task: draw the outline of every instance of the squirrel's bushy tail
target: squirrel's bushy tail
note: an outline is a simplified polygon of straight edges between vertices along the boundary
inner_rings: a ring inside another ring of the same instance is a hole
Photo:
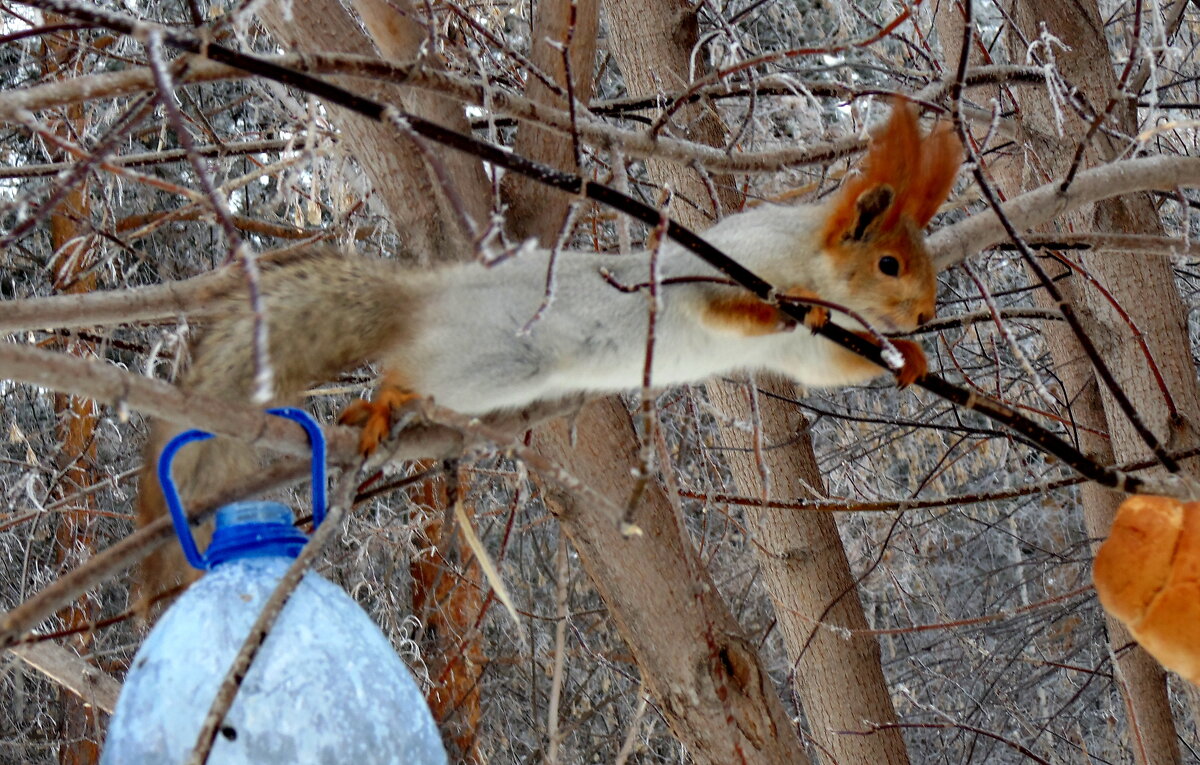
[[[260,281],[262,312],[257,320],[245,290],[237,290],[221,300],[207,329],[200,333],[191,351],[191,362],[179,385],[186,390],[241,404],[252,403],[260,360],[256,358],[254,336],[258,321],[265,322],[268,335],[266,361],[273,382],[271,400],[263,406],[294,405],[305,388],[379,356],[386,342],[396,342],[407,312],[403,272],[395,263],[345,255],[332,250],[320,250],[280,263],[263,263]],[[264,460],[250,445],[227,437],[190,444],[173,462],[173,475],[185,503],[206,496],[259,470]],[[169,543],[143,560],[136,587],[136,603],[141,614],[147,617],[156,599],[199,576],[185,562],[178,544]],[[185,428],[160,420],[152,425],[136,501],[137,524],[143,527],[166,514],[165,502],[154,470],[164,444]],[[354,304],[354,309],[329,311],[329,306]],[[209,532],[201,530],[196,537],[204,540]]]

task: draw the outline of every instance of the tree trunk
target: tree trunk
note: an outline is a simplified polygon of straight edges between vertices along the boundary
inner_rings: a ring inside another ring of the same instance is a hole
[[[904,763],[909,761],[901,729],[887,728],[868,735],[846,735],[838,732],[871,730],[871,724],[893,724],[898,721],[883,674],[879,644],[874,637],[854,633],[870,630],[833,514],[748,506],[744,509],[755,540],[754,550],[764,573],[764,585],[771,596],[792,669],[791,675],[807,719],[809,732],[830,763]],[[753,421],[760,434],[762,449],[754,449],[755,435],[731,426],[723,429],[721,437],[734,478],[743,496],[770,499],[819,498],[824,491],[805,417],[790,402],[796,395],[796,386],[789,381],[767,376],[759,378],[758,411],[753,413],[747,385],[709,385],[710,396],[727,416],[743,422]],[[770,493],[762,486],[762,469],[768,472]]]
[[[759,666],[757,654],[723,600],[692,545],[680,518],[661,490],[647,490],[632,519],[643,534],[624,538],[614,519],[592,507],[578,507],[571,498],[544,483],[544,492],[597,590],[612,611],[660,711],[694,762],[727,765],[734,763],[804,763],[808,761],[769,677]],[[636,479],[628,469],[637,456],[637,440],[626,411],[619,401],[612,398],[586,405],[576,420],[577,436],[573,445],[569,426],[561,421],[538,431],[533,444],[544,454],[552,454],[569,473],[605,496],[622,502],[631,495]]]
[[[540,0],[535,5],[534,28],[530,58],[533,64],[564,90],[568,89],[579,103],[588,104],[593,90],[593,73],[597,44],[599,13],[597,0]],[[517,239],[535,237],[546,247],[554,246],[571,200],[565,193],[516,174],[507,174],[502,181],[502,192],[507,206],[506,223],[509,231]],[[513,147],[514,152],[555,168],[579,172],[573,138],[529,123],[520,125]],[[538,77],[528,73],[525,86],[525,96],[533,101],[564,110],[569,108],[568,100],[557,95]],[[570,80],[564,61],[563,50],[561,45],[569,52]]]
[[[332,105],[331,110],[348,153],[357,159],[361,171],[371,179],[374,195],[379,199],[412,256],[435,262],[468,258],[474,251],[473,242],[457,223],[454,204],[428,166],[421,151],[392,124],[371,121]],[[301,3],[268,2],[258,10],[262,23],[286,50],[341,52],[370,56],[378,55],[375,46],[341,4],[333,0],[317,0]],[[445,166],[447,175],[463,204],[464,211],[482,226],[488,210],[485,179],[478,162],[457,153],[434,149],[434,153]],[[436,118],[458,131],[468,128],[462,109],[451,110],[442,99],[422,93],[411,103],[399,86],[355,80],[354,88],[365,96],[413,110],[428,108],[437,110]],[[378,33],[379,47],[388,55],[404,56],[402,41],[419,41],[424,38],[408,29],[417,25],[409,19],[395,21],[371,4],[372,34]]]
[[[645,0],[607,0],[605,6],[609,22],[610,49],[618,63],[629,95],[644,96],[683,89],[690,79],[686,75],[695,63],[696,71],[703,71],[703,59],[699,57],[693,62],[692,51],[698,40],[697,6],[675,0],[652,2]],[[670,209],[672,217],[684,225],[701,231],[724,215],[740,210],[744,200],[730,177],[705,178],[693,168],[651,158],[646,163],[651,180],[659,184],[669,183],[677,198]],[[678,133],[679,137],[712,146],[721,146],[726,138],[724,126],[713,106],[705,101],[680,109],[668,129]]]
[[[448,745],[451,760],[467,763],[480,762],[477,749],[482,706],[480,683],[487,660],[481,626],[484,604],[483,594],[487,589],[480,566],[455,523],[447,519],[452,500],[448,494],[446,480],[430,478],[423,481],[409,492],[410,499],[430,514],[413,545],[418,549],[408,566],[413,579],[413,612],[422,625],[427,644],[423,653],[431,682],[426,694],[431,710]],[[429,467],[429,463],[418,463],[417,470]]]
[[[95,474],[97,409],[93,400],[65,394],[55,394],[54,403],[57,436],[62,446],[59,455],[59,495],[72,498],[69,509],[58,515],[54,536],[58,568],[64,572],[77,567],[94,552],[95,496],[87,490],[103,479]],[[86,179],[71,188],[49,219],[56,290],[63,294],[80,294],[94,291],[98,279],[88,269],[93,265],[90,237],[78,224],[91,219]],[[57,757],[60,765],[91,765],[99,761],[96,709],[65,689],[60,692],[61,738]],[[98,618],[97,603],[87,594],[58,613],[64,630],[81,630],[68,641],[74,650],[86,655],[93,639],[88,626]],[[67,32],[61,41],[54,36],[46,37],[47,78],[67,79],[80,73],[71,63],[76,54],[75,33]],[[86,114],[82,104],[69,105],[64,117],[49,123],[65,140],[76,140],[87,133]],[[65,352],[86,357],[95,353],[92,343],[77,338],[64,341]],[[50,16],[49,23],[64,21],[61,17]]]
[[[714,677],[729,714],[699,716],[688,707],[692,694],[671,697],[673,730],[697,762],[803,763],[805,759],[798,740],[790,731],[791,724],[752,651],[739,650],[746,643],[740,636],[732,617],[722,610],[729,623],[718,643],[725,659],[700,670],[704,677]],[[624,505],[629,491],[623,484],[637,444],[626,412],[617,404],[611,404],[606,416],[578,422],[580,442],[609,445],[596,453],[594,465],[575,465],[576,473],[618,504]],[[388,206],[399,220],[422,195],[420,189],[386,175],[398,157],[410,153],[390,126],[377,126],[352,117],[343,126],[350,149],[376,181],[376,189],[399,186],[404,190],[388,196]],[[701,568],[698,585],[679,567],[664,569],[659,575],[618,590],[596,582],[622,625],[656,622],[664,612],[656,607],[665,594],[693,586],[709,592],[723,610],[714,585]],[[356,30],[345,29],[336,8],[324,3],[294,7],[292,12],[306,15],[288,20],[277,10],[269,24],[299,49],[356,50],[349,42],[363,38]],[[612,521],[591,509],[579,509],[573,541],[586,547],[590,556],[618,569],[633,569],[637,557],[660,555],[658,551],[637,554]],[[648,659],[639,665],[649,686],[666,694],[704,682],[693,677],[697,667],[658,660],[645,630],[624,630],[624,638]],[[700,622],[696,620],[667,625],[670,638],[662,645],[687,656],[711,655],[712,635],[688,630]],[[654,487],[645,495],[641,508],[647,526],[680,533],[665,497]],[[443,208],[432,212],[437,221],[424,221],[425,240],[432,246],[447,242],[443,217],[453,214]],[[747,680],[748,686],[724,681],[725,667],[734,667],[736,680]],[[461,194],[484,194],[487,187],[462,185]],[[558,461],[561,451],[546,452]],[[408,179],[417,171],[410,167]]]

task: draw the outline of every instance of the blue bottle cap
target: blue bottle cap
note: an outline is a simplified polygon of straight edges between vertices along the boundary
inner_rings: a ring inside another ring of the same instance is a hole
[[[308,538],[293,525],[292,511],[286,506],[276,502],[262,501],[248,501],[230,504],[217,511],[216,524],[211,543],[204,556],[209,568],[233,560],[257,557],[297,557]]]

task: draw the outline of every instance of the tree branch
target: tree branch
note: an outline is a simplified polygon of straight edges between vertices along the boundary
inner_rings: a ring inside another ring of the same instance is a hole
[[[1177,187],[1200,186],[1200,158],[1168,156],[1157,156],[1116,162],[1079,173],[1067,191],[1061,191],[1061,182],[1056,180],[1020,195],[1001,205],[1004,214],[1017,229],[1024,230],[1043,224],[1068,211],[1108,198],[1151,189],[1173,190]],[[928,246],[940,271],[954,265],[970,255],[1004,240],[1007,234],[1000,218],[989,209],[936,232],[928,238]]]

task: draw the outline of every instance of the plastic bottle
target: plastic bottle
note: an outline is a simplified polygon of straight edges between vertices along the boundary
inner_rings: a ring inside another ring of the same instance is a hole
[[[329,764],[373,765],[377,764],[440,765],[446,762],[445,750],[422,693],[382,632],[347,594],[323,578],[309,571],[293,593],[254,660],[217,735],[208,762],[214,765]],[[274,502],[242,502],[219,509],[212,543],[203,557],[196,549],[170,479],[170,461],[175,451],[187,442],[212,436],[198,430],[178,436],[164,451],[159,470],[185,553],[195,566],[209,570],[162,617],[135,656],[110,724],[101,765],[165,765],[187,762],[218,687],[266,600],[307,539],[294,527],[290,508]],[[319,427],[300,410],[271,410],[304,424],[313,442],[314,528],[324,516],[324,453]]]

